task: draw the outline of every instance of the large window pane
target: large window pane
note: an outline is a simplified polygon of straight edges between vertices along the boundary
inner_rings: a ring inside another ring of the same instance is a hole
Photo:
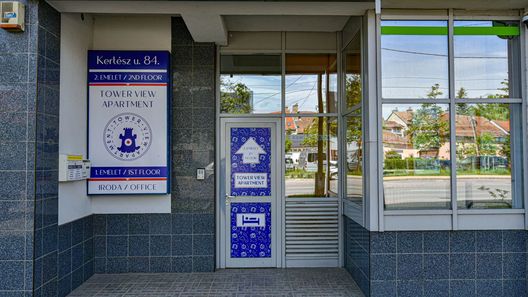
[[[407,105],[383,104],[383,143],[384,161],[383,165],[385,210],[404,209],[445,209],[450,207],[450,169],[449,116],[448,105],[440,104],[421,104]]]
[[[346,172],[347,172],[345,181],[346,185],[346,196],[349,200],[362,205],[363,203],[363,151],[362,128],[362,123],[361,110],[358,110],[346,117],[346,161],[347,167]]]
[[[519,30],[518,23],[489,21],[456,21],[454,30],[454,52],[455,74],[455,86],[457,98],[506,98],[511,97],[509,80],[510,72],[510,64],[509,59],[511,54],[510,50],[512,43],[517,43]],[[506,34],[517,34],[515,35],[504,35]]]
[[[343,57],[344,61],[345,77],[345,96],[347,110],[361,103],[362,93],[361,66],[361,49],[360,34],[358,33],[347,46],[344,51]]]
[[[520,156],[520,148],[511,145],[519,140],[517,130],[520,130],[520,105],[498,104],[457,104],[456,111],[456,139],[458,208],[522,208],[522,201],[512,201],[514,190],[512,183],[512,156],[517,153],[516,157],[519,161],[515,164],[519,166],[522,162]],[[513,119],[517,125],[511,125]],[[522,178],[518,177],[519,182],[522,183]]]
[[[222,55],[221,60],[220,93],[221,92],[220,104],[221,112],[230,114],[273,113],[281,112],[281,59],[279,55]]]
[[[303,114],[304,113],[327,113],[336,112],[337,71],[336,58],[336,54],[287,54],[286,59],[285,98],[286,104],[285,108],[287,113]]]
[[[337,118],[333,117],[286,117],[286,129],[285,151],[286,155],[285,162],[286,171],[285,176],[285,192],[287,197],[321,197],[336,196],[338,191],[338,154],[337,131]]]
[[[449,94],[448,87],[448,46],[447,21],[382,21],[381,51],[382,85],[382,98],[447,98]]]

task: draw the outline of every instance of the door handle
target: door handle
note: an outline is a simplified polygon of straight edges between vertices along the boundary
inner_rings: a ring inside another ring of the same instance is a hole
[[[225,197],[225,203],[227,207],[231,201],[231,199],[235,198],[235,196],[233,196],[226,194]]]

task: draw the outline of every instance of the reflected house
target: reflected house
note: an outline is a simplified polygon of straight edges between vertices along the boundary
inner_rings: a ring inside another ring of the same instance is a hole
[[[409,131],[412,124],[414,111],[410,108],[405,111],[394,110],[383,122],[383,133],[384,153],[391,151],[398,153],[403,159],[416,157],[429,158],[436,158],[436,152],[420,150],[413,148],[412,141]],[[483,116],[458,114],[456,116],[456,137],[457,149],[469,149],[475,145],[475,140],[484,135],[491,137],[494,143],[498,143],[505,144],[510,134],[510,122],[506,120],[497,120],[489,119]],[[444,141],[438,151],[438,158],[441,160],[450,160],[450,146],[449,141]],[[441,121],[448,122],[449,114],[445,112],[440,115]],[[500,155],[501,147],[495,147],[496,152],[487,152],[493,155]]]

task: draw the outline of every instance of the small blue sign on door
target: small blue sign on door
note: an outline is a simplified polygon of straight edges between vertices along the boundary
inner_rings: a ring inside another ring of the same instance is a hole
[[[231,196],[271,196],[271,128],[231,128],[230,138],[231,144]]]
[[[271,258],[271,203],[231,203],[231,258]]]

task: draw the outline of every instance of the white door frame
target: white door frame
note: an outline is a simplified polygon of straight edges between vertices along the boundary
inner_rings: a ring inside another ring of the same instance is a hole
[[[272,208],[272,257],[275,263],[266,267],[284,267],[283,260],[284,255],[283,246],[283,198],[283,165],[281,161],[283,157],[283,143],[282,122],[280,118],[274,117],[266,117],[246,118],[220,118],[218,130],[219,135],[217,148],[220,150],[217,159],[217,189],[216,193],[217,233],[217,268],[228,268],[227,258],[229,255],[230,237],[227,232],[227,226],[230,222],[227,212],[225,200],[226,188],[226,147],[225,143],[227,135],[226,123],[246,124],[251,125],[261,123],[271,123],[275,124],[275,128],[272,132],[272,146],[274,146],[276,152],[272,158],[272,170],[275,171],[272,179],[274,195],[276,200]],[[240,259],[249,261],[240,261],[238,267],[251,267],[260,266],[259,259],[254,258]]]

